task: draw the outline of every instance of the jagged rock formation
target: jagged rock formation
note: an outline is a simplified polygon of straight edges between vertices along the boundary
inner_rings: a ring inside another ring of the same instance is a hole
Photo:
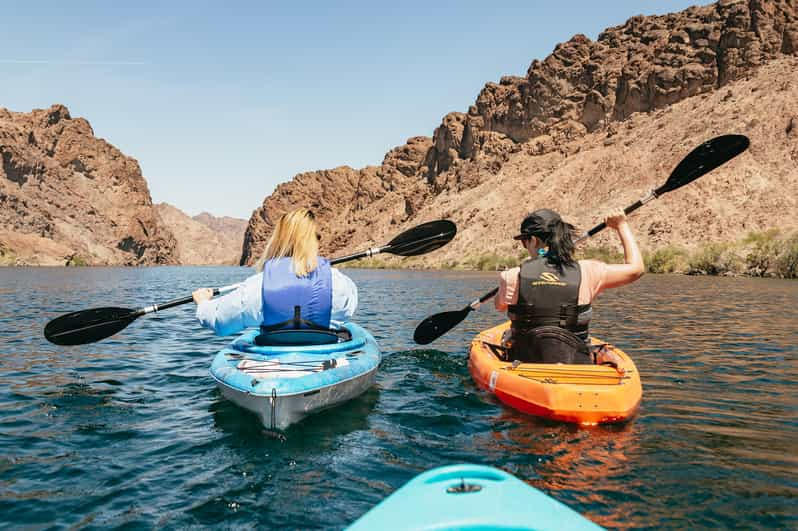
[[[241,262],[252,263],[262,248],[274,218],[296,205],[315,208],[331,237],[325,240],[325,252],[347,252],[378,241],[408,225],[436,217],[450,217],[459,223],[462,232],[454,243],[424,260],[432,265],[462,254],[510,247],[505,238],[526,210],[543,205],[559,209],[584,226],[592,224],[611,206],[623,206],[665,178],[674,164],[700,141],[720,133],[747,133],[754,142],[750,151],[722,170],[686,189],[679,200],[667,197],[642,211],[636,220],[644,245],[654,248],[676,238],[686,245],[732,237],[740,232],[776,226],[795,227],[796,175],[794,132],[797,108],[798,5],[795,0],[722,0],[717,3],[663,16],[638,16],[603,32],[595,43],[581,34],[558,46],[547,59],[533,61],[525,77],[504,76],[499,83],[488,83],[467,113],[449,113],[430,138],[416,137],[387,154],[381,166],[355,170],[347,167],[301,174],[279,187],[250,218]]]
[[[218,218],[207,213],[203,213],[192,218],[179,209],[167,203],[159,203],[154,206],[164,225],[168,227],[174,235],[176,240],[176,257],[179,263],[185,265],[227,265],[238,264],[242,249],[243,237],[247,224],[246,220],[227,217]]]
[[[255,211],[250,219],[245,236],[241,265],[253,263],[263,249],[273,226],[273,215],[277,216],[297,206],[304,206],[312,209],[319,219],[328,224],[337,223],[340,230],[329,232],[330,237],[322,240],[322,250],[326,252],[339,249],[350,243],[357,227],[371,227],[375,221],[372,217],[374,205],[379,205],[380,219],[390,225],[400,224],[411,218],[424,200],[427,186],[415,176],[432,144],[431,139],[424,137],[413,137],[406,144],[387,153],[381,166],[372,166],[357,170],[344,166],[333,169],[299,174],[291,182],[279,185],[273,194],[264,201],[264,205]]]
[[[47,109],[20,114],[0,108],[0,243],[2,263],[41,265],[87,264],[118,265],[167,264],[176,263],[174,236],[160,222],[153,209],[149,190],[136,160],[126,156],[104,140],[95,137],[90,124],[84,119],[71,117],[67,108],[60,104]]]

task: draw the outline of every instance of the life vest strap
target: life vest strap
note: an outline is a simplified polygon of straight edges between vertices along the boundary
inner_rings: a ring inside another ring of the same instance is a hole
[[[289,329],[299,329],[304,328],[323,331],[337,331],[329,327],[326,327],[312,321],[303,319],[301,317],[301,306],[294,306],[294,314],[292,318],[276,324],[266,326],[261,324],[260,328],[262,332],[268,332]]]
[[[255,343],[260,346],[298,346],[306,344],[329,344],[350,341],[353,337],[347,328],[336,329],[331,327],[325,327],[316,323],[301,318],[301,307],[297,305],[294,309],[294,318],[268,326],[261,325],[260,329],[261,333],[255,337]]]

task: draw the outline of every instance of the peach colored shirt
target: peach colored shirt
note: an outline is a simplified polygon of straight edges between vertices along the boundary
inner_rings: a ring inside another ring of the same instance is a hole
[[[591,303],[605,287],[607,272],[607,264],[597,260],[579,260],[581,279],[578,301],[580,305]],[[518,286],[520,266],[500,273],[499,291],[494,300],[496,309],[500,311],[506,311],[508,305],[517,303],[518,297]]]

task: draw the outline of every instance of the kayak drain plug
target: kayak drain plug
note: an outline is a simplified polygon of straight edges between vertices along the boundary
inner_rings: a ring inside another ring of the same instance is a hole
[[[474,492],[478,492],[482,490],[481,486],[477,484],[470,484],[465,483],[464,478],[461,478],[460,485],[448,487],[446,491],[447,493],[456,494],[470,493]]]

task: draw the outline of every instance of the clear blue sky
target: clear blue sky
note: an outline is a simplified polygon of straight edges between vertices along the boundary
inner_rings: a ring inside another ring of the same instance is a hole
[[[167,201],[194,215],[201,211],[246,218],[276,186],[299,172],[348,165],[355,167],[380,163],[386,151],[414,135],[430,135],[447,112],[467,110],[487,81],[496,81],[503,75],[524,75],[532,59],[548,56],[556,44],[580,32],[593,39],[606,27],[621,24],[633,15],[675,12],[697,2],[674,0],[646,1],[639,0],[534,2],[469,1],[255,2],[143,1],[125,3],[104,1],[30,1],[4,3],[0,36],[0,107],[24,112],[62,102],[74,115],[89,119],[96,133],[139,161],[155,202]]]

